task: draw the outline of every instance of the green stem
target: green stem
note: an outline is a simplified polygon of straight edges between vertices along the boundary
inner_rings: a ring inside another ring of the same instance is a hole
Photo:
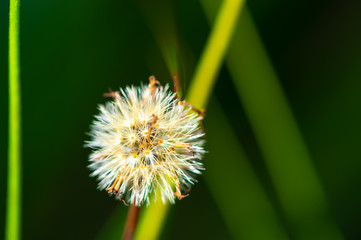
[[[239,15],[245,0],[225,0],[220,9],[215,26],[212,30],[194,77],[192,83],[187,100],[188,102],[198,108],[204,108],[207,104],[213,88],[216,76],[218,72],[229,43]],[[152,203],[149,207],[145,209],[144,213],[141,218],[135,237],[135,239],[150,239],[148,240],[158,239],[169,208],[169,203],[164,204],[163,205],[159,199],[156,203]]]
[[[151,204],[147,207],[142,210],[144,210],[144,214],[143,214],[138,227],[136,230],[135,240],[140,240],[144,239],[153,240],[158,239],[163,225],[165,221],[170,205],[169,203],[162,204],[164,203],[161,200],[160,195],[158,194],[156,202],[151,202]]]
[[[6,235],[6,240],[15,240],[20,239],[21,209],[21,165],[20,161],[21,143],[21,129],[20,122],[21,124],[20,88],[20,74],[19,51],[19,20],[20,14],[19,10],[20,4],[20,0],[10,0],[9,29],[9,133],[8,166],[8,179],[7,202]]]

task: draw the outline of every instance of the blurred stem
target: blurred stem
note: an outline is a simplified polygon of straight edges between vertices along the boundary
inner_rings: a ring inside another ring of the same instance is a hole
[[[206,156],[206,165],[207,169],[204,173],[204,178],[212,195],[215,200],[226,225],[234,239],[261,240],[281,240],[288,239],[287,234],[280,222],[275,210],[272,205],[262,185],[250,163],[250,162],[225,115],[218,101],[213,97],[210,105],[212,106],[207,113],[207,118],[205,122],[208,130],[207,137],[207,147],[212,152]]]
[[[296,233],[298,239],[342,239],[339,229],[330,217],[326,197],[321,184],[293,115],[274,70],[260,39],[249,12],[245,9],[241,17],[233,40],[231,44],[227,59],[229,70],[245,109],[262,151],[276,190],[285,213],[291,223],[292,230]],[[216,13],[215,2],[202,0],[204,7],[209,18]]]
[[[151,1],[139,1],[139,7],[142,12],[142,14],[146,21],[154,37],[166,64],[170,74],[174,80],[175,84],[177,88],[177,93],[179,97],[182,95],[182,89],[179,81],[179,48],[177,38],[177,30],[175,21],[174,16],[175,14],[170,1],[166,0],[155,0]],[[154,14],[160,12],[163,14]]]
[[[9,19],[9,124],[9,138],[8,142],[9,146],[8,153],[8,176],[7,199],[7,211],[5,235],[7,240],[16,240],[20,239],[21,209],[21,165],[20,161],[21,141],[21,115],[20,108],[21,110],[20,101],[20,82],[19,43],[19,20],[20,14],[19,10],[20,4],[20,0],[10,0]]]
[[[216,77],[230,41],[232,37],[238,18],[245,1],[243,0],[224,0],[221,6],[214,25],[210,36],[205,48],[203,55],[202,55],[194,76],[188,96],[189,101],[191,101],[191,104],[198,108],[204,108],[207,102],[214,85]]]
[[[127,219],[124,230],[122,239],[125,240],[132,240],[137,226],[140,209],[141,208],[133,204],[131,204],[129,208]]]
[[[187,100],[191,104],[198,108],[205,108],[214,85],[215,79],[231,38],[237,19],[244,2],[244,0],[225,0],[220,8],[216,23],[211,32],[209,38],[192,82]],[[146,208],[142,217],[140,225],[135,236],[135,239],[146,239],[151,240],[158,239],[167,213],[169,208],[169,203],[163,204],[158,196],[158,201]]]
[[[104,223],[96,237],[93,239],[100,240],[106,239],[109,240],[117,240],[121,239],[122,236],[124,231],[124,227],[122,230],[119,226],[124,226],[126,225],[126,221],[127,215],[126,206],[121,204],[117,204],[119,205],[113,210],[105,223]]]

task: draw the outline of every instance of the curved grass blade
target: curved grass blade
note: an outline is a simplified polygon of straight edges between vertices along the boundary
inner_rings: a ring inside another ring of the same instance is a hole
[[[170,206],[169,202],[164,204],[160,199],[160,195],[157,201],[153,202],[147,207],[143,209],[144,213],[141,217],[138,227],[136,231],[135,239],[150,239],[148,240],[158,239],[161,232],[162,227],[164,223],[168,213]]]
[[[20,73],[19,50],[19,20],[20,14],[19,10],[20,4],[20,0],[10,0],[9,19],[9,124],[9,133],[8,166],[8,178],[7,201],[7,212],[6,221],[5,238],[8,240],[15,240],[20,239],[21,211],[21,132],[21,115],[20,92]]]
[[[219,12],[216,23],[211,33],[192,82],[189,95],[186,101],[198,108],[204,108],[207,104],[210,95],[215,81],[216,75],[223,60],[224,55],[231,38],[240,11],[245,0],[225,0]],[[168,203],[164,204],[160,203],[151,205],[144,210],[134,239],[141,239],[146,236],[148,240],[158,239],[169,205]]]
[[[201,58],[192,81],[188,95],[189,102],[196,107],[200,109],[205,107],[215,82],[216,76],[217,75],[224,58],[225,53],[232,38],[233,33],[239,16],[244,4],[245,0],[224,0],[220,8],[219,12],[203,54]]]

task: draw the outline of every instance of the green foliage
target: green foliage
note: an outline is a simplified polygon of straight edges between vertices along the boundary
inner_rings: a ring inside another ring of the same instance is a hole
[[[142,209],[138,235],[139,239],[148,236],[154,239],[322,239],[357,239],[359,235],[361,193],[359,189],[361,163],[359,147],[361,113],[359,109],[361,81],[360,59],[361,54],[359,26],[361,21],[360,4],[338,1],[306,1],[302,3],[279,1],[249,1],[246,8],[230,7],[232,13],[241,16],[231,24],[233,16],[227,14],[223,24],[219,23],[226,1],[112,1],[41,1],[21,2],[21,84],[22,114],[20,114],[19,61],[19,1],[11,0],[9,22],[7,21],[9,3],[3,0],[0,5],[0,51],[0,80],[9,79],[9,87],[6,81],[0,81],[0,115],[4,116],[0,120],[0,234],[8,239],[19,239],[21,234],[25,239],[121,239],[127,208],[104,192],[96,190],[97,180],[89,177],[90,171],[86,168],[89,150],[82,147],[98,104],[107,100],[101,96],[109,87],[113,89],[147,82],[149,75],[155,75],[162,84],[171,83],[176,74],[181,81],[181,89],[190,98],[200,98],[193,105],[206,108],[205,124],[207,153],[203,162],[206,169],[192,189],[189,196],[173,205],[151,204],[150,208]],[[234,25],[234,34],[221,26],[216,37],[214,27],[225,24]],[[9,49],[9,63],[5,54]],[[220,43],[222,47],[211,47]],[[23,143],[20,151],[20,139]]]

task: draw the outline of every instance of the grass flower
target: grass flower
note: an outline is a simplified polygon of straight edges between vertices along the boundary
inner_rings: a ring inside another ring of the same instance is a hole
[[[91,139],[86,145],[94,150],[89,156],[90,163],[89,167],[93,171],[91,176],[96,176],[99,181],[99,188],[103,189],[128,203],[139,206],[145,203],[149,205],[149,197],[152,192],[159,191],[163,202],[168,201],[174,203],[176,196],[179,200],[188,195],[182,195],[182,191],[186,191],[196,181],[194,177],[203,169],[200,161],[204,152],[203,145],[203,138],[204,134],[200,124],[203,117],[199,112],[190,114],[190,110],[195,108],[177,98],[175,93],[169,90],[169,85],[163,86],[151,75],[149,86],[127,87],[116,92],[111,92],[105,95],[114,99],[99,107],[100,111],[91,127]]]

